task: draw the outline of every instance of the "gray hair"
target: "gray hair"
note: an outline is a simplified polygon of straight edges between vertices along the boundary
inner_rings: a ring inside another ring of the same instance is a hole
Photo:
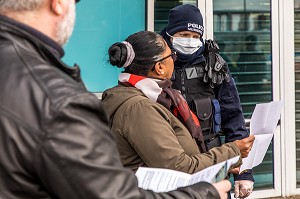
[[[0,13],[2,13],[8,11],[30,11],[35,10],[41,7],[45,0],[0,0]]]

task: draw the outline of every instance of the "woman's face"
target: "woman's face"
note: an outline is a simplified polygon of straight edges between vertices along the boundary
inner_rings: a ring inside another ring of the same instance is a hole
[[[176,57],[176,53],[174,56],[174,52],[171,51],[171,50],[165,42],[166,48],[166,49],[164,53],[162,53],[161,58],[162,60],[160,61],[163,66],[166,66],[162,68],[164,69],[163,75],[162,73],[161,75],[163,79],[164,79],[168,78],[169,80],[172,76],[172,75],[174,68],[174,57]]]
[[[163,41],[165,44],[166,48],[164,52],[158,57],[160,57],[155,63],[153,67],[149,72],[147,75],[147,77],[153,78],[164,79],[169,79],[173,76],[172,75],[174,68],[174,62],[176,59],[176,52],[172,52],[170,48],[169,48],[167,44],[163,39]]]

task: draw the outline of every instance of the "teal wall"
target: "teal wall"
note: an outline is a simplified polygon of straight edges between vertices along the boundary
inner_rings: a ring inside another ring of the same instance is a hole
[[[82,0],[77,5],[77,15],[75,27],[73,34],[69,41],[65,47],[65,55],[63,59],[66,63],[73,66],[76,62],[80,67],[83,80],[88,90],[92,92],[101,92],[108,88],[117,85],[118,74],[123,70],[112,66],[107,62],[108,58],[107,50],[113,43],[124,40],[132,33],[146,29],[145,19],[146,7],[145,0]]]

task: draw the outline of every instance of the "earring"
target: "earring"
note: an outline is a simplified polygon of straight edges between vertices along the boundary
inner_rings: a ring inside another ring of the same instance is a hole
[[[164,73],[164,71],[160,71],[162,72],[159,74],[163,75]]]

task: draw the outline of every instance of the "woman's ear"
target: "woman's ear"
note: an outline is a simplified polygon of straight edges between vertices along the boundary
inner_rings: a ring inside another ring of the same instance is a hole
[[[156,62],[155,67],[155,72],[159,75],[164,75],[165,73],[165,68],[166,68],[164,64],[161,62]]]
[[[160,62],[156,62],[154,66],[154,70],[149,71],[149,74],[148,72],[147,77],[153,78],[164,79],[165,77],[165,65]]]

